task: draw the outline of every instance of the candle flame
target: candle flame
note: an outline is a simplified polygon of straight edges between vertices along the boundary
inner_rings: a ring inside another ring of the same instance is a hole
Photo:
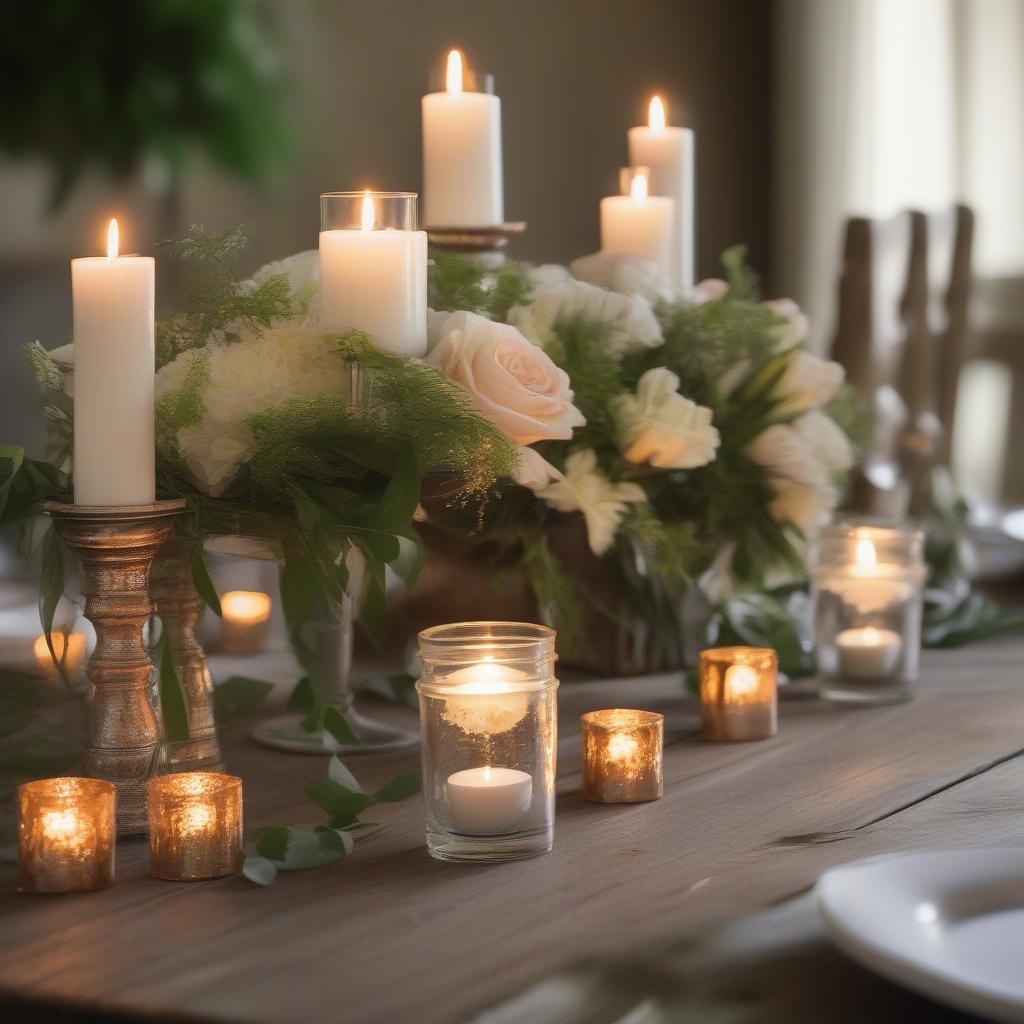
[[[452,49],[449,53],[447,58],[446,79],[446,88],[448,93],[463,93],[463,60],[461,52],[457,49]]]
[[[649,116],[648,123],[650,128],[657,131],[663,130],[666,126],[667,120],[665,105],[660,96],[654,95],[651,99],[649,105]]]
[[[867,537],[861,537],[856,541],[855,558],[856,564],[859,569],[873,569],[877,563],[877,555],[875,546],[871,540]]]
[[[229,591],[220,597],[223,619],[241,622],[263,622],[270,616],[272,603],[269,595],[261,592]]]
[[[115,259],[119,254],[119,232],[117,218],[112,218],[109,223],[107,234],[107,258],[111,260]]]
[[[758,689],[759,677],[757,671],[749,665],[735,664],[727,668],[724,681],[725,699],[729,701],[749,697]]]
[[[648,195],[648,182],[646,176],[642,174],[636,174],[632,179],[630,187],[630,194],[632,199],[639,201],[645,200]]]
[[[42,829],[45,835],[52,840],[66,840],[75,834],[79,827],[78,816],[71,810],[63,811],[50,811],[43,816]]]
[[[614,733],[610,738],[608,745],[608,757],[614,761],[628,761],[633,759],[637,753],[638,745],[636,738],[624,733]]]
[[[374,201],[368,189],[364,194],[362,205],[361,218],[361,229],[364,231],[369,231],[373,229],[375,224],[375,212]]]

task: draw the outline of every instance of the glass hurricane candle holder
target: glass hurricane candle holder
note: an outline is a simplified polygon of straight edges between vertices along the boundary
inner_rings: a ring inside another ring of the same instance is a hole
[[[890,703],[909,699],[918,673],[925,573],[923,532],[912,527],[843,523],[824,529],[819,540],[814,577],[814,624],[816,663],[824,699],[852,703]]]
[[[611,709],[590,712],[581,716],[583,763],[583,797],[590,801],[606,803],[636,803],[660,799],[663,794],[663,716],[657,713],[626,709]]]
[[[69,777],[44,780],[22,784],[17,789],[18,817],[19,890],[30,893],[67,893],[92,891],[110,886],[114,879],[116,827],[115,822],[116,791],[113,784],[102,780]]]
[[[154,877],[177,881],[192,881],[224,877],[240,871],[243,859],[242,779],[225,774],[208,772],[191,772],[164,775],[152,779],[147,785],[151,870]]]
[[[708,649],[700,652],[700,690],[702,713],[702,734],[705,739],[716,741],[747,741],[767,739],[775,735],[777,730],[777,653],[771,649],[738,646]]]
[[[481,622],[438,626],[421,632],[419,640],[422,674],[417,686],[420,697],[423,775],[427,822],[427,847],[433,857],[448,861],[503,861],[533,856],[551,850],[553,836],[555,759],[557,724],[554,631],[544,626],[523,623]]]
[[[220,598],[222,612],[220,638],[220,648],[224,653],[245,654],[254,654],[262,651],[266,642],[272,607],[271,596],[261,592],[229,591]]]

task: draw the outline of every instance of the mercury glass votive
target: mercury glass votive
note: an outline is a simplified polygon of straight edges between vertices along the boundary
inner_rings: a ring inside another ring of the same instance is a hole
[[[715,741],[747,741],[767,739],[775,735],[777,730],[777,654],[773,649],[736,646],[707,649],[700,653],[700,691],[702,711],[702,734],[705,739]]]
[[[422,674],[417,686],[420,697],[423,772],[428,850],[435,858],[448,861],[497,861],[519,859],[549,851],[553,841],[555,753],[557,725],[554,631],[544,626],[522,623],[478,622],[438,626],[421,632],[419,640]]]
[[[604,803],[636,803],[660,799],[663,794],[663,776],[662,767],[664,718],[660,714],[632,709],[611,709],[589,712],[581,716],[583,762],[583,795],[586,800]]]
[[[240,778],[220,773],[192,772],[163,775],[152,779],[147,784],[151,873],[158,878],[179,881],[192,881],[224,877],[240,871],[243,859],[242,783]]]
[[[891,703],[909,699],[918,671],[925,576],[923,532],[910,526],[844,522],[823,530],[818,545],[814,578],[814,627],[816,663],[823,697],[837,702],[868,704]]]
[[[110,886],[114,879],[116,830],[115,819],[116,790],[112,783],[97,779],[66,777],[26,783],[19,786],[17,792],[18,814],[19,890],[28,893],[67,893],[92,891]]]

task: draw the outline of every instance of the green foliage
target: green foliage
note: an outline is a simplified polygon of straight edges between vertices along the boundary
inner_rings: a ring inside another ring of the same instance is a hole
[[[336,756],[331,756],[327,777],[311,781],[305,788],[306,796],[326,814],[326,821],[320,824],[274,825],[256,829],[251,836],[250,852],[245,861],[243,872],[250,881],[262,886],[272,883],[280,870],[298,870],[319,867],[338,861],[353,852],[355,832],[375,826],[359,819],[359,815],[376,804],[402,801],[418,793],[421,787],[421,777],[418,771],[404,773],[387,782],[374,796],[366,793],[353,774]]]
[[[513,306],[527,301],[531,287],[526,269],[522,265],[510,262],[495,270],[488,270],[477,263],[459,256],[434,250],[431,255],[432,265],[429,280],[429,304],[431,309],[438,311],[468,311],[477,313],[493,320],[504,321]]]
[[[188,739],[190,735],[184,693],[174,662],[167,632],[163,627],[158,645],[155,659],[158,667],[161,716],[165,737],[172,742],[180,742]]]
[[[221,727],[231,725],[250,716],[263,702],[273,689],[273,683],[236,674],[213,687],[213,703],[216,720]]]
[[[288,152],[291,133],[282,107],[283,73],[277,46],[278,31],[267,3],[244,0],[157,0],[95,4],[82,0],[63,0],[54,3],[9,5],[0,52],[0,90],[19,101],[5,105],[0,122],[0,150],[13,157],[41,159],[53,170],[52,208],[61,207],[82,175],[93,168],[119,180],[146,166],[179,178],[189,161],[199,156],[250,182],[266,181]]]

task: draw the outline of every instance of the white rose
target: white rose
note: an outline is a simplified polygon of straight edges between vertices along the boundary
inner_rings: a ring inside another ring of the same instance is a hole
[[[751,460],[767,469],[775,495],[769,506],[770,514],[779,521],[791,523],[804,533],[809,533],[826,520],[838,501],[838,493],[825,468],[815,457],[814,453],[801,435],[790,425],[777,424],[768,428],[751,441],[745,450]]]
[[[819,410],[812,410],[792,422],[792,427],[803,440],[818,462],[832,473],[844,472],[852,466],[854,459],[854,452],[847,435],[831,417]]]
[[[624,295],[574,279],[563,266],[546,265],[531,271],[532,292],[529,303],[512,307],[507,320],[541,348],[549,344],[556,326],[578,318],[604,326],[607,331],[604,344],[613,356],[620,357],[630,352],[660,346],[663,342],[661,327],[649,302],[640,295]]]
[[[696,404],[679,393],[679,377],[665,367],[648,369],[640,378],[635,395],[620,395],[612,400],[612,413],[618,429],[618,444],[627,460],[634,463],[648,462],[655,467],[669,469],[696,468],[713,460],[720,441],[719,432],[711,425],[712,411]]]
[[[762,301],[761,305],[772,312],[783,321],[774,332],[781,348],[788,349],[800,344],[809,336],[809,320],[794,300],[787,298]]]
[[[564,477],[537,492],[539,497],[557,511],[566,512],[580,511],[584,516],[590,549],[597,555],[601,555],[609,549],[629,503],[646,502],[646,497],[642,489],[635,483],[612,484],[597,468],[597,458],[593,448],[574,452],[567,457]]]
[[[688,301],[694,305],[702,305],[723,299],[729,292],[730,288],[728,283],[724,280],[716,278],[704,279],[692,286],[687,296]]]
[[[260,268],[247,280],[240,283],[239,288],[244,291],[252,291],[271,277],[283,274],[287,274],[291,292],[317,291],[319,280],[319,250],[307,250],[282,259],[266,264]]]
[[[595,286],[619,293],[640,295],[653,305],[662,302],[672,302],[676,296],[671,284],[666,280],[657,264],[629,254],[600,251],[578,258],[570,263],[569,268],[574,278]]]
[[[835,396],[843,382],[845,374],[844,368],[838,363],[822,359],[805,351],[797,350],[793,354],[788,366],[775,388],[775,397],[780,400],[779,411],[786,414],[797,414],[824,406]]]
[[[493,322],[470,312],[457,312],[448,315],[438,331],[440,339],[425,360],[463,388],[474,408],[492,421],[510,438],[523,446],[545,439],[569,440],[575,427],[584,425],[585,419],[573,403],[573,393],[568,376],[540,349],[525,338],[513,326]]]
[[[519,446],[519,463],[513,477],[518,484],[535,492],[542,490],[551,483],[563,479],[563,474],[548,462],[535,449],[525,446]]]

